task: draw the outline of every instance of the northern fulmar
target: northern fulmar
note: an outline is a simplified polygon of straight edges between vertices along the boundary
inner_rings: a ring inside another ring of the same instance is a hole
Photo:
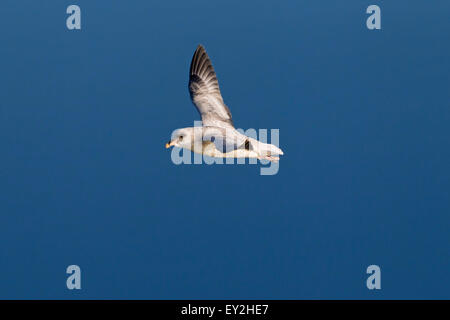
[[[211,61],[202,45],[198,45],[191,62],[189,78],[189,90],[191,99],[201,116],[202,122],[202,127],[191,127],[178,129],[173,132],[171,140],[166,144],[166,148],[173,146],[187,149],[197,153],[206,155],[211,157],[228,158],[256,158],[261,160],[278,161],[283,152],[276,145],[264,143],[238,132],[234,127],[230,110],[225,104],[221,95],[216,74],[212,65]]]

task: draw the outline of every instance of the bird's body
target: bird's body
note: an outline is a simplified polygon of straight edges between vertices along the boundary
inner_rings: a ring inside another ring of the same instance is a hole
[[[233,128],[227,128],[212,126],[203,126],[201,127],[193,127],[178,129],[174,132],[172,141],[177,141],[177,146],[183,148],[187,149],[193,152],[213,157],[234,158],[254,158],[270,160],[274,161],[278,160],[274,155],[282,154],[282,151],[274,145],[264,143],[243,134]]]
[[[200,114],[202,119],[202,127],[194,127],[178,129],[174,131],[171,141],[165,147],[176,146],[191,150],[191,151],[213,157],[230,158],[255,158],[273,161],[279,160],[278,155],[284,154],[279,148],[271,144],[267,144],[247,136],[241,133],[234,128],[230,110],[225,104],[221,95],[216,75],[210,60],[203,46],[199,45],[193,56],[190,69],[189,88],[190,95],[193,102]]]

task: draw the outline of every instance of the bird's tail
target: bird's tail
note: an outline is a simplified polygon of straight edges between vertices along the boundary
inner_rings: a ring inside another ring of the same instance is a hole
[[[251,144],[254,150],[260,155],[261,159],[268,159],[273,158],[278,160],[280,158],[276,157],[284,154],[282,150],[276,146],[272,144],[270,144],[264,143],[254,139],[251,139]]]

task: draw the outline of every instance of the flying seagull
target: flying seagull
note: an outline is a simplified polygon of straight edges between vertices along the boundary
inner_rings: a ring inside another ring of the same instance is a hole
[[[225,104],[221,95],[217,78],[213,67],[211,61],[202,45],[199,45],[196,50],[191,61],[189,83],[189,89],[191,100],[201,115],[202,123],[202,127],[191,127],[178,129],[173,132],[171,140],[166,144],[166,148],[173,146],[183,148],[212,157],[229,158],[255,158],[273,161],[278,161],[283,152],[275,145],[264,143],[240,133],[234,127],[230,110]]]

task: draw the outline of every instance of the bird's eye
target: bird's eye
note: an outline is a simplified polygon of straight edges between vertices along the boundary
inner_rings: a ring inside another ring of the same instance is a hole
[[[179,136],[179,141],[182,141],[183,140],[183,136],[181,136],[183,135]]]

